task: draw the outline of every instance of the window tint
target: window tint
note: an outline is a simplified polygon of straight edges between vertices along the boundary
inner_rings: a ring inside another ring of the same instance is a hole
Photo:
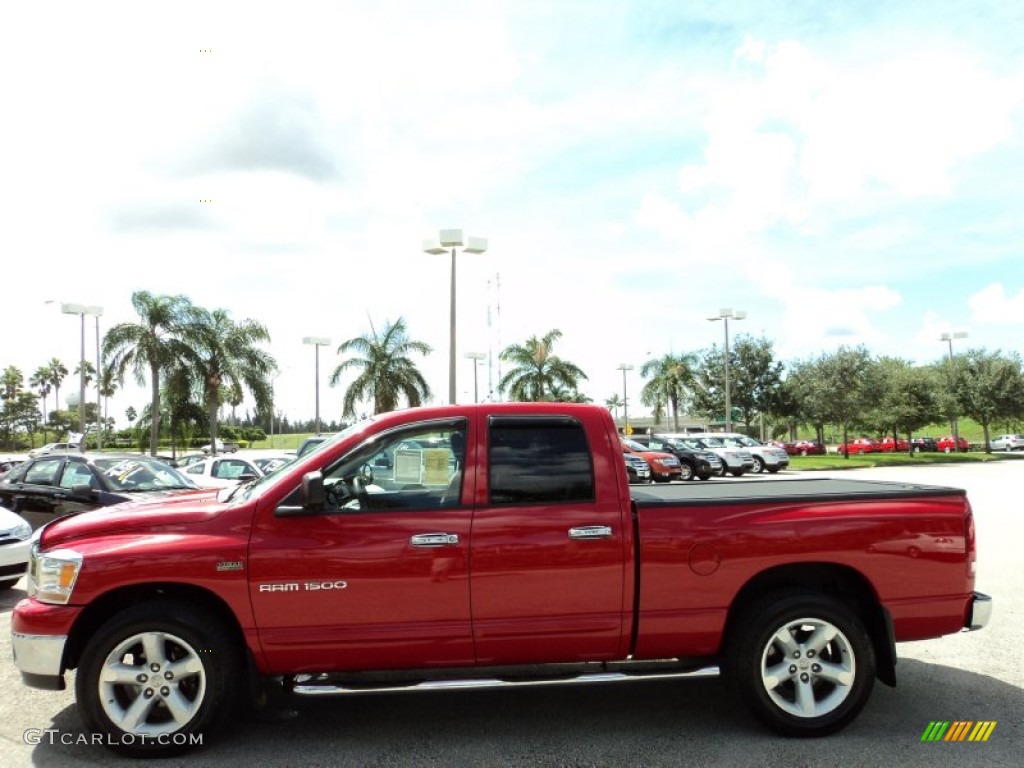
[[[55,485],[58,472],[63,461],[63,458],[54,458],[50,459],[42,459],[32,464],[28,469],[24,478],[24,482],[29,484],[46,485]]]
[[[547,503],[593,501],[595,496],[591,454],[582,425],[571,419],[525,419],[504,418],[492,420],[489,432],[489,474],[490,504]]]

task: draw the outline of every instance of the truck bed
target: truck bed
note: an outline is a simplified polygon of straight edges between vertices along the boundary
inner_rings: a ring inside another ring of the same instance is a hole
[[[632,488],[632,498],[639,506],[678,505],[699,505],[753,503],[763,500],[774,502],[789,500],[799,501],[809,499],[835,501],[859,500],[868,497],[875,499],[897,499],[960,495],[967,495],[964,490],[950,487],[890,481],[823,477],[819,478],[798,478],[781,480],[715,481],[701,483],[691,482],[682,487],[677,487],[670,498],[650,490]]]

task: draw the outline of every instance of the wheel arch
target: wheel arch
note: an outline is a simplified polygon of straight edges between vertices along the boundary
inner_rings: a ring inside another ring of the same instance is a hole
[[[229,605],[213,592],[193,585],[169,582],[165,583],[150,583],[125,586],[111,591],[91,602],[77,619],[69,635],[65,655],[65,666],[69,669],[77,668],[83,651],[89,640],[109,619],[128,608],[141,603],[157,600],[176,600],[195,607],[203,608],[222,620],[226,629],[232,634],[239,650],[245,649],[242,657],[247,666],[252,664],[252,649],[248,648],[241,626]]]
[[[842,564],[822,562],[784,564],[764,571],[751,578],[739,591],[729,607],[723,639],[723,646],[738,628],[737,624],[747,609],[772,593],[786,590],[803,589],[822,593],[844,602],[862,620],[871,640],[876,659],[876,678],[887,685],[896,686],[895,668],[897,659],[891,616],[881,603],[871,582],[857,570]]]

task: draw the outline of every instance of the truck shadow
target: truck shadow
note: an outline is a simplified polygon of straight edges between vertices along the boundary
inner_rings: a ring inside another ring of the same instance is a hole
[[[985,759],[994,764],[1015,764],[1024,720],[1020,689],[992,677],[906,658],[899,665],[900,686],[894,690],[879,684],[857,721],[833,737],[808,740],[783,738],[761,728],[718,679],[608,683],[495,690],[458,690],[337,697],[294,697],[285,704],[294,709],[277,718],[245,718],[199,751],[160,761],[160,766],[348,765],[709,765],[824,764],[848,766],[893,764],[930,766],[950,760],[966,765],[979,758],[972,750],[985,749]],[[988,743],[921,743],[924,729],[934,720],[992,720],[998,723]],[[33,752],[34,765],[96,764],[98,746],[41,744]],[[72,705],[55,716],[53,727],[72,734],[82,733],[80,718]],[[118,765],[149,764],[142,761],[118,760]]]

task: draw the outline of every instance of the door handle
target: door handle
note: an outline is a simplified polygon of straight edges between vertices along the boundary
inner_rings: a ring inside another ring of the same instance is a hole
[[[415,535],[410,538],[410,545],[417,547],[436,547],[456,545],[460,542],[458,534],[448,533],[425,533]]]
[[[598,525],[586,526],[570,528],[568,534],[570,539],[579,540],[606,539],[612,537],[613,531],[610,526]]]

